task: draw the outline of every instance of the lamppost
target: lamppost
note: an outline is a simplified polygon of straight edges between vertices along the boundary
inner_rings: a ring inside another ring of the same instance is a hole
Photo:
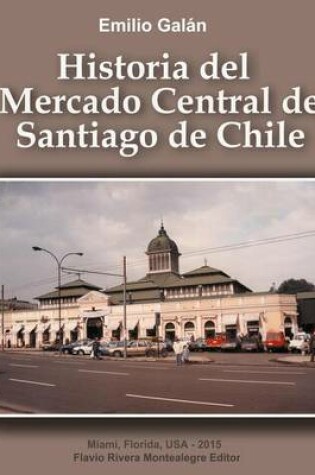
[[[58,284],[58,315],[59,339],[58,339],[60,342],[61,330],[62,326],[61,321],[62,323],[61,314],[61,268],[62,264],[66,257],[73,255],[83,256],[83,252],[71,252],[67,253],[60,258],[58,260],[58,257],[50,251],[46,249],[37,246],[34,246],[31,248],[35,251],[42,251],[48,254],[55,260],[57,264]]]
[[[5,336],[4,319],[4,312],[5,308],[4,297],[4,285],[2,285],[1,288],[1,345],[2,351],[5,351]]]

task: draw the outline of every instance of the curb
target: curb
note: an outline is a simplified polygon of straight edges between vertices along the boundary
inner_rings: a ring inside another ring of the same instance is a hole
[[[272,362],[276,362],[285,365],[299,367],[304,367],[311,368],[315,369],[315,363],[313,363],[309,361],[300,361],[302,362],[296,361],[292,361],[281,359],[273,359],[269,360]]]
[[[21,407],[23,406],[12,405],[8,405],[10,404],[0,402],[0,416],[1,418],[1,414],[12,414],[10,415],[17,414],[34,414],[34,411],[33,411],[29,409]]]
[[[122,361],[146,363],[150,362],[153,363],[157,363],[161,362],[169,364],[175,364],[175,359],[163,358],[159,358],[133,357],[127,357],[126,361],[124,358],[117,358],[105,356],[106,357],[102,357],[103,362],[104,361]],[[189,365],[200,364],[206,364],[215,363],[215,361],[211,359],[203,360],[196,360],[190,359],[188,363],[185,363]]]

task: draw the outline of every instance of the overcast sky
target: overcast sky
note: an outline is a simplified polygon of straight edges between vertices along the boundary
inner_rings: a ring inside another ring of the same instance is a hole
[[[135,181],[99,182],[75,181],[49,182],[0,182],[0,259],[0,283],[4,284],[6,297],[16,296],[25,299],[31,299],[56,287],[56,263],[47,254],[31,251],[34,245],[46,248],[60,257],[69,252],[84,252],[84,257],[70,256],[63,264],[85,269],[121,273],[122,256],[127,255],[127,271],[129,279],[140,278],[147,273],[147,259],[144,253],[150,240],[156,236],[163,217],[165,228],[171,238],[175,240],[181,253],[180,271],[184,272],[203,265],[206,257],[208,265],[221,269],[257,292],[268,290],[274,281],[278,285],[287,278],[305,278],[315,283],[315,237],[301,239],[225,252],[210,253],[211,248],[235,243],[315,230],[315,182],[249,181],[197,182]],[[82,278],[105,288],[120,282],[120,278],[82,274]],[[63,275],[63,282],[71,280],[77,276]],[[192,253],[203,249],[210,250],[197,254]]]

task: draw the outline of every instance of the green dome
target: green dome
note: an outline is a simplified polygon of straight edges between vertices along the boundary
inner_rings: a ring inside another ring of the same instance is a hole
[[[151,241],[148,246],[147,251],[148,254],[152,253],[165,252],[170,252],[174,253],[179,254],[177,245],[174,241],[170,239],[165,230],[163,224],[162,224],[160,229],[159,232],[158,236],[151,240]]]

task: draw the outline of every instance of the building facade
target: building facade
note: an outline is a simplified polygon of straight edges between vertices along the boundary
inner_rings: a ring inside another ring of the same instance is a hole
[[[296,296],[269,292],[255,293],[236,279],[231,277],[223,271],[211,267],[206,264],[189,272],[180,274],[180,253],[177,245],[168,235],[162,224],[156,237],[151,240],[146,250],[148,261],[148,273],[140,279],[126,283],[126,330],[128,339],[157,335],[174,340],[175,336],[182,338],[205,338],[220,333],[225,333],[231,337],[239,335],[260,335],[263,340],[268,331],[281,331],[290,336],[298,331]],[[78,339],[100,337],[106,340],[124,338],[124,287],[120,285],[101,291],[100,288],[79,279],[62,286],[59,293],[58,289],[38,297],[39,305],[37,309],[11,311],[6,320],[9,324],[6,339],[10,338],[12,346],[30,346],[37,347],[47,341],[74,341]],[[58,298],[59,294],[61,298],[61,323],[58,314]],[[160,324],[156,326],[156,315],[160,317]]]

